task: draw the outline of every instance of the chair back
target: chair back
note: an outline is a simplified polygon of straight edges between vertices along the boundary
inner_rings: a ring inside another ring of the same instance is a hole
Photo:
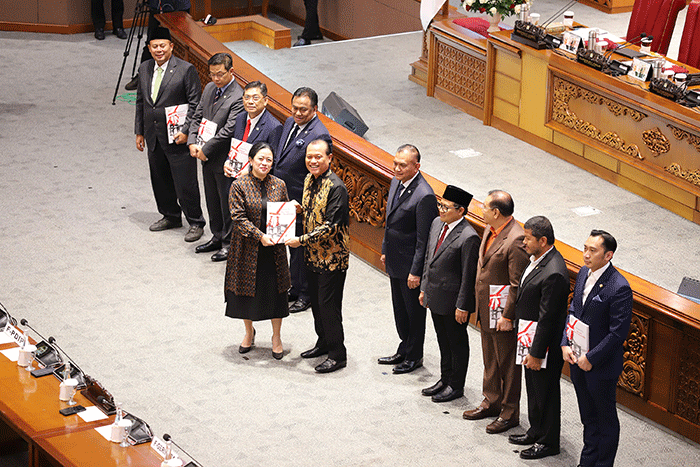
[[[664,55],[668,52],[670,42],[678,15],[678,14],[686,5],[685,0],[635,0],[626,37],[629,40],[637,37],[642,33],[653,36],[653,41],[651,46],[651,50]],[[637,39],[634,43],[639,43]]]
[[[693,0],[689,5],[680,45],[678,61],[696,68],[700,68],[700,0]]]

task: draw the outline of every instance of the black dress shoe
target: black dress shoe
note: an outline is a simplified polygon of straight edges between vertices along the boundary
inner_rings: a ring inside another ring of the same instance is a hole
[[[132,91],[136,90],[138,85],[138,80],[139,78],[137,73],[125,86],[125,90]]]
[[[226,261],[228,256],[229,251],[229,247],[223,247],[218,251],[211,256],[211,261],[216,262]]]
[[[307,310],[311,307],[311,302],[308,300],[301,299],[297,299],[289,308],[289,312],[292,313],[296,313],[301,312]]]
[[[393,374],[402,374],[409,373],[423,366],[422,363],[422,359],[413,361],[409,360],[405,360],[400,364],[393,368]]]
[[[296,47],[310,45],[311,43],[311,41],[302,37],[299,37],[297,41],[294,43],[292,47]]]
[[[199,245],[195,248],[195,253],[200,253],[211,252],[220,250],[222,245],[221,241],[213,238],[207,242],[203,244]]]
[[[438,382],[431,386],[427,388],[425,388],[421,390],[421,394],[425,396],[433,396],[439,393],[445,388],[445,384],[440,379]]]
[[[536,443],[531,447],[520,452],[520,458],[525,459],[538,459],[559,454],[560,452],[559,448],[557,448],[538,443]]]
[[[536,438],[530,436],[526,433],[527,434],[510,435],[508,439],[509,443],[519,445],[532,445],[536,443]]]
[[[314,346],[312,349],[302,352],[301,355],[302,358],[314,358],[327,354],[328,352],[327,350]]]
[[[485,408],[480,406],[474,409],[465,411],[463,414],[463,418],[469,420],[480,420],[489,417],[497,416],[500,412],[500,410],[490,409],[492,408]]]
[[[328,373],[333,372],[342,368],[346,367],[347,362],[346,360],[340,361],[336,361],[332,359],[328,358],[323,362],[315,367],[315,371],[319,373]]]
[[[446,402],[454,400],[463,396],[463,390],[456,390],[452,388],[449,385],[444,387],[442,391],[432,396],[431,399],[432,401],[437,403]]]
[[[103,28],[96,28],[94,33],[94,37],[98,40],[104,40],[105,38],[105,33]]]
[[[113,34],[117,36],[120,39],[126,39],[127,37],[127,35],[124,29],[122,28],[117,28],[113,29]]]
[[[163,217],[158,221],[152,224],[149,228],[150,231],[162,231],[170,229],[178,228],[182,227],[182,221],[166,217]]]
[[[405,356],[399,353],[386,357],[382,357],[378,359],[378,364],[391,365],[396,365],[404,361],[405,360]]]
[[[299,295],[290,293],[288,295],[288,302],[290,302],[292,303],[297,301]]]

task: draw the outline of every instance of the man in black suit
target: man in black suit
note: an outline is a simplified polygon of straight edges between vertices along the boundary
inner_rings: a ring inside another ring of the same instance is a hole
[[[524,224],[524,249],[530,255],[530,261],[521,278],[515,305],[515,316],[520,330],[520,323],[526,324],[524,320],[534,322],[529,326],[536,326],[534,336],[530,342],[524,333],[518,332],[519,349],[528,350],[521,364],[525,367],[525,378],[528,402],[528,414],[530,427],[526,434],[508,436],[511,444],[533,445],[519,453],[522,459],[537,459],[558,454],[560,450],[561,403],[560,386],[560,377],[563,364],[560,342],[566,319],[569,288],[568,270],[562,256],[553,245],[555,239],[552,225],[546,217],[536,215]]]
[[[235,125],[235,118],[243,109],[243,91],[234,78],[232,57],[227,53],[217,53],[208,60],[209,74],[212,81],[206,85],[190,126],[188,141],[191,156],[202,161],[202,169],[205,195],[212,238],[207,242],[196,247],[195,253],[216,251],[210,258],[215,262],[223,261],[227,259],[231,236],[232,222],[229,206],[229,193],[232,179],[224,175],[223,167],[229,152]]]
[[[307,146],[311,141],[322,138],[331,139],[328,131],[317,116],[317,108],[318,96],[313,89],[306,87],[301,87],[294,92],[292,99],[292,116],[287,119],[284,125],[277,150],[274,155],[274,175],[282,179],[286,184],[290,200],[295,200],[301,204],[304,183],[308,170],[305,163]],[[307,310],[311,305],[304,263],[304,246],[290,250],[290,269],[292,285],[289,296],[296,301],[290,306],[289,311],[293,313]],[[298,216],[296,224],[296,231],[299,236],[303,230],[302,220]]]
[[[615,238],[607,232],[600,230],[592,230],[584,245],[583,259],[584,263],[578,274],[570,307],[570,322],[561,340],[563,357],[570,365],[571,380],[575,389],[584,430],[584,445],[580,458],[580,467],[613,467],[618,446],[620,429],[616,405],[616,385],[623,368],[623,345],[628,334],[632,315],[633,297],[629,282],[610,264],[617,245]],[[588,326],[588,351],[580,355],[574,353],[570,331],[571,316]]]
[[[421,284],[420,303],[430,309],[440,350],[441,362],[441,377],[437,383],[421,391],[423,395],[432,397],[433,402],[446,402],[462,397],[469,359],[469,346],[467,330],[470,313],[475,312],[475,281],[481,240],[475,230],[464,217],[473,195],[457,187],[448,184],[439,205],[439,218],[435,218],[430,229]]]
[[[379,358],[377,363],[397,365],[393,370],[394,374],[409,373],[422,366],[424,337],[425,333],[425,308],[419,303],[420,283],[425,256],[425,250],[431,223],[438,215],[436,200],[433,190],[419,171],[421,154],[416,147],[408,143],[399,147],[394,158],[394,177],[390,184],[386,211],[385,232],[382,248],[381,260],[389,276],[396,327],[401,341],[395,354],[391,356]]]
[[[152,186],[158,210],[164,216],[148,228],[153,232],[182,227],[182,211],[191,226],[184,240],[192,243],[202,237],[205,222],[201,210],[196,160],[190,156],[186,135],[200,99],[201,85],[195,66],[172,55],[173,49],[169,31],[159,27],[149,39],[149,49],[154,58],[140,64],[135,116],[136,148],[142,152],[147,144]],[[175,123],[166,121],[166,108],[187,105],[187,114],[184,122]],[[169,127],[174,132],[173,143],[169,143]]]

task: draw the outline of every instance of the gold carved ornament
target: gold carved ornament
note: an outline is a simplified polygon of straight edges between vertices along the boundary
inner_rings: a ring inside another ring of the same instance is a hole
[[[348,191],[350,216],[359,222],[367,223],[375,227],[384,227],[386,211],[386,202],[388,194],[388,186],[385,187],[376,180],[365,174],[359,172],[355,170],[350,166],[341,161],[338,157],[333,157],[332,170],[344,183]]]
[[[614,132],[608,132],[604,133],[594,125],[579,118],[569,107],[569,102],[573,99],[581,98],[592,104],[605,105],[610,112],[617,116],[626,116],[637,122],[643,120],[647,115],[598,94],[555,76],[554,81],[552,112],[552,119],[566,127],[628,155],[643,160],[644,158],[641,154],[637,145],[627,144]]]
[[[664,169],[668,172],[693,184],[693,185],[700,186],[700,170],[683,170],[681,166],[677,163],[673,163],[668,166]]]
[[[669,151],[671,147],[669,140],[665,136],[657,126],[656,128],[644,131],[642,134],[642,139],[647,147],[654,155],[656,157]]]
[[[643,397],[645,374],[646,360],[648,344],[648,329],[649,319],[633,313],[628,335],[623,345],[624,350],[623,357],[623,370],[618,381],[618,386],[633,394]]]
[[[676,409],[675,413],[679,416],[695,424],[700,424],[700,339],[685,333],[683,340],[680,358],[678,384],[676,392]]]
[[[700,153],[700,137],[692,134],[682,129],[669,124],[667,125],[672,131],[672,133],[676,139],[680,141],[687,138],[688,143],[694,147]]]

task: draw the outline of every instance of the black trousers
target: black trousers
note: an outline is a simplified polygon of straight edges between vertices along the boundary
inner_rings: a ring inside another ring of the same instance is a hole
[[[203,227],[206,223],[203,217],[200,201],[200,194],[197,173],[196,159],[190,156],[187,144],[179,145],[175,154],[166,154],[157,139],[155,146],[148,154],[151,182],[158,210],[163,216],[173,219],[180,219],[183,212],[189,224]]]
[[[420,288],[410,289],[407,284],[407,278],[402,279],[391,277],[390,282],[395,322],[398,334],[401,341],[398,348],[397,353],[405,356],[407,360],[414,361],[421,359],[423,354],[426,320],[426,309],[420,305],[419,298],[420,292]]]
[[[525,381],[526,385],[530,428],[527,433],[531,437],[538,443],[556,448],[560,447],[561,409],[560,376],[563,364],[563,360],[550,359],[547,363],[547,368],[536,371],[525,368]]]
[[[582,423],[584,428],[584,446],[580,458],[580,466],[585,467],[612,467],[614,462],[619,442],[620,427],[616,404],[616,393],[617,379],[601,380],[589,372],[585,372],[572,364],[570,373],[571,379],[575,389]]]
[[[305,248],[301,246],[297,248],[290,248],[290,264],[291,286],[290,295],[296,296],[300,299],[308,301],[310,297],[309,287],[304,257]],[[295,227],[296,231],[296,236],[300,236],[303,232],[303,224],[298,215]]]
[[[300,37],[310,40],[315,39],[322,36],[319,25],[318,11],[318,0],[304,0],[305,10],[305,22],[303,31]]]
[[[232,229],[232,220],[229,205],[229,193],[233,178],[226,177],[221,170],[222,164],[215,164],[212,160],[202,165],[202,170],[206,204],[209,216],[210,229],[215,240],[222,242],[223,246],[229,247]]]
[[[435,313],[431,313],[440,351],[440,355],[441,381],[455,390],[463,390],[465,382],[469,359],[469,346],[467,330],[468,321],[463,324],[457,322],[454,315],[439,315]]]
[[[346,349],[344,345],[344,335],[342,323],[342,302],[346,271],[337,271],[317,273],[307,269],[308,283],[315,329],[318,338],[316,343],[317,347],[328,350],[328,358],[338,361],[343,361],[347,359]]]
[[[104,4],[104,0],[91,0],[91,11],[92,21],[95,28],[104,29],[106,22]],[[123,15],[124,9],[123,0],[110,0],[111,6],[111,17],[113,24],[113,30],[119,28],[123,28]]]

